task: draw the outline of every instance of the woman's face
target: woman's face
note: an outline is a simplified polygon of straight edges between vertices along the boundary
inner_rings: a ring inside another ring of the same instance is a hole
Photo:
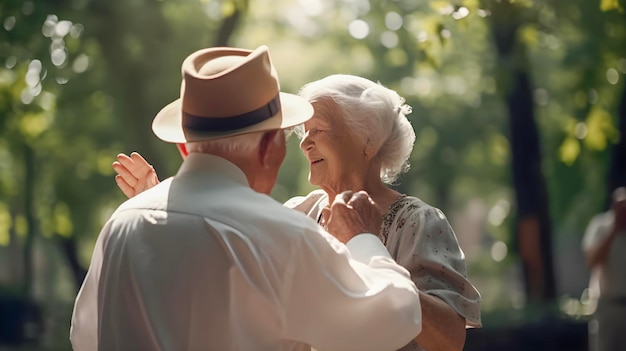
[[[357,175],[362,174],[367,162],[364,153],[363,143],[359,141],[347,127],[344,118],[334,103],[329,101],[312,102],[314,109],[314,116],[304,124],[304,136],[300,143],[300,147],[309,162],[310,169],[309,182],[313,185],[332,189],[337,192],[344,191],[347,183]]]

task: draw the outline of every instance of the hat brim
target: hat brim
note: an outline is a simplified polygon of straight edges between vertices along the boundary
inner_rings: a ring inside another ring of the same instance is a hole
[[[153,120],[152,129],[156,136],[165,142],[174,143],[182,143],[216,139],[231,136],[254,132],[288,128],[299,125],[310,119],[313,115],[313,108],[311,104],[304,99],[296,95],[282,92],[280,92],[281,110],[275,115],[261,122],[245,128],[223,132],[213,132],[192,130],[184,128],[182,124],[182,116],[181,99],[176,100],[162,108]]]

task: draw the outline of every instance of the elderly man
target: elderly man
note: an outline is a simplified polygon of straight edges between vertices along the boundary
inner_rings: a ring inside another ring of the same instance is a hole
[[[311,347],[322,350],[396,350],[410,341],[421,330],[421,312],[418,292],[407,270],[396,264],[376,236],[372,235],[376,208],[365,192],[343,192],[331,205],[327,232],[305,215],[284,207],[269,196],[286,153],[285,130],[308,120],[312,115],[312,105],[296,96],[280,92],[278,80],[266,47],[262,46],[253,51],[233,48],[211,48],[198,51],[186,58],[182,66],[183,80],[180,98],[162,109],[153,120],[153,131],[162,140],[177,144],[186,157],[177,174],[122,204],[105,225],[97,240],[88,274],[78,295],[72,318],[71,339],[74,350],[221,350],[307,350]]]

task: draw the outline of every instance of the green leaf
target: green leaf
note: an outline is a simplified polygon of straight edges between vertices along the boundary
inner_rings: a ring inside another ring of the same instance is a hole
[[[74,230],[72,220],[71,220],[69,207],[64,203],[58,203],[54,209],[55,229],[55,233],[67,238],[71,236]]]
[[[5,203],[0,203],[0,246],[6,246],[10,244],[10,238],[9,231],[11,227],[12,223],[11,218],[8,207]]]
[[[590,150],[601,151],[605,150],[609,141],[614,139],[617,132],[610,115],[606,110],[599,108],[595,108],[591,110],[586,122],[588,130],[587,135],[584,140],[584,143]]]
[[[623,9],[619,2],[619,0],[601,0],[600,7],[601,10],[604,11],[619,10],[617,11],[623,12]]]
[[[560,146],[559,151],[559,157],[562,162],[569,166],[571,166],[576,160],[580,154],[580,144],[578,140],[572,137],[567,137]]]

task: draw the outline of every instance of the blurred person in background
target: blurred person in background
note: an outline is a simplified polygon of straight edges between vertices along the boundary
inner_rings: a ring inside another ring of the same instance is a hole
[[[164,107],[153,120],[153,131],[161,139],[179,146],[185,158],[177,174],[120,205],[104,226],[97,239],[88,273],[78,294],[73,312],[70,338],[74,351],[154,350],[173,351],[218,350],[303,351],[312,349],[356,351],[392,351],[411,341],[421,330],[420,297],[408,271],[392,260],[383,244],[373,233],[376,208],[366,192],[341,192],[327,211],[329,233],[309,217],[285,207],[270,197],[287,150],[285,130],[312,118],[312,104],[297,96],[280,92],[278,80],[266,46],[253,51],[234,48],[210,48],[197,51],[186,58],[182,66],[183,79],[181,98]]]
[[[589,291],[595,310],[589,324],[589,339],[591,351],[609,351],[626,350],[626,187],[618,187],[612,194],[612,205],[608,211],[595,215],[589,223],[583,238],[583,248],[590,271],[590,282]]]
[[[467,327],[481,327],[480,294],[467,278],[465,259],[454,232],[443,212],[418,198],[397,192],[389,186],[408,170],[408,160],[413,148],[415,133],[406,115],[412,110],[396,92],[370,80],[352,75],[337,74],[306,84],[298,94],[312,103],[314,110],[314,117],[295,130],[301,138],[300,147],[309,162],[309,182],[321,188],[306,195],[291,198],[284,205],[302,212],[322,225],[329,220],[325,211],[341,191],[348,189],[354,191],[365,190],[377,204],[378,212],[374,219],[379,229],[377,234],[395,260],[410,271],[412,278],[419,290],[422,309],[422,333],[400,350],[459,351],[464,347]],[[113,166],[117,173],[116,180],[121,190],[130,197],[158,183],[158,178],[153,168],[137,152],[130,155],[120,154]]]

